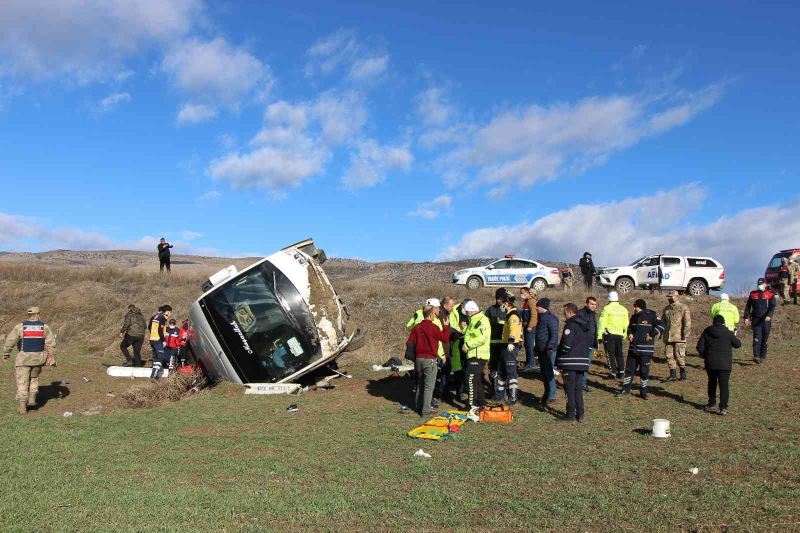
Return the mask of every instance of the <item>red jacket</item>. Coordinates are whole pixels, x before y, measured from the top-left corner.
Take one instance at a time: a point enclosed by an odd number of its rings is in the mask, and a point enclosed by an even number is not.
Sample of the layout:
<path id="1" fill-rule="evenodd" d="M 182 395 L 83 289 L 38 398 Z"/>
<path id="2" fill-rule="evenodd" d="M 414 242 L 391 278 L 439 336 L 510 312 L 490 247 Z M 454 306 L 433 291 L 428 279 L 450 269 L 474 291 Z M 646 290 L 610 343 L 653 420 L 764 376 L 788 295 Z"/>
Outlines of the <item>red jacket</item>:
<path id="1" fill-rule="evenodd" d="M 406 344 L 409 345 L 413 343 L 415 347 L 415 354 L 417 358 L 426 359 L 436 359 L 438 355 L 439 342 L 448 342 L 450 337 L 450 327 L 445 325 L 441 331 L 431 320 L 424 320 L 412 329 Z"/>
<path id="2" fill-rule="evenodd" d="M 187 344 L 188 336 L 189 329 L 187 328 L 180 328 L 179 333 L 179 346 L 184 348 Z"/>
<path id="3" fill-rule="evenodd" d="M 166 346 L 168 348 L 180 348 L 180 329 L 176 326 L 169 326 L 165 328 L 164 335 Z"/>

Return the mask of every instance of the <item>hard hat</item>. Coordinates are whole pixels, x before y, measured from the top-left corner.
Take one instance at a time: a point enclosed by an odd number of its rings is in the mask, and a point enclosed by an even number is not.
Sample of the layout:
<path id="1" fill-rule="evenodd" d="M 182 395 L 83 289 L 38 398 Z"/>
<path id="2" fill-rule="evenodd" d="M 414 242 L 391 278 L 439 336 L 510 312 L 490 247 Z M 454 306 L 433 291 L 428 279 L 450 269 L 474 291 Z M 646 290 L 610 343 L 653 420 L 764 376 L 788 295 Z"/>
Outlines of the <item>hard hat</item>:
<path id="1" fill-rule="evenodd" d="M 729 300 L 729 295 L 726 293 L 722 293 L 720 296 L 720 300 Z"/>
<path id="2" fill-rule="evenodd" d="M 426 305 L 434 307 L 440 307 L 441 305 L 439 299 L 435 298 L 431 298 L 427 300 L 426 301 Z"/>
<path id="3" fill-rule="evenodd" d="M 618 302 L 619 300 L 619 296 L 617 292 L 616 291 L 612 291 L 608 293 L 608 301 L 611 302 Z"/>
<path id="4" fill-rule="evenodd" d="M 40 314 L 40 310 L 39 307 L 35 306 L 31 306 L 27 311 L 27 314 L 33 315 L 36 314 Z"/>
<path id="5" fill-rule="evenodd" d="M 479 312 L 479 309 L 478 304 L 471 300 L 464 304 L 464 311 L 468 313 L 471 312 Z"/>

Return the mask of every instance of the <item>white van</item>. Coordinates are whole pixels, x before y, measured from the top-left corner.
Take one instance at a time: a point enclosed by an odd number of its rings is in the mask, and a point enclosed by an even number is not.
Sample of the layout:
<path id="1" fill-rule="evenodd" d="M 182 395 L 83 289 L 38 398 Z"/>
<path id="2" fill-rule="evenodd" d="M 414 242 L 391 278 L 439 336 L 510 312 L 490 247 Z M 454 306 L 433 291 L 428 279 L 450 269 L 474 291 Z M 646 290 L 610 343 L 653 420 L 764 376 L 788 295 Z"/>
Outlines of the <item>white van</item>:
<path id="1" fill-rule="evenodd" d="M 600 284 L 608 288 L 614 287 L 621 294 L 627 293 L 637 288 L 644 289 L 673 289 L 696 296 L 707 294 L 711 290 L 722 290 L 725 282 L 725 271 L 723 266 L 713 258 L 709 257 L 657 254 L 638 259 L 629 265 L 621 267 L 604 267 L 599 269 L 597 274 Z"/>

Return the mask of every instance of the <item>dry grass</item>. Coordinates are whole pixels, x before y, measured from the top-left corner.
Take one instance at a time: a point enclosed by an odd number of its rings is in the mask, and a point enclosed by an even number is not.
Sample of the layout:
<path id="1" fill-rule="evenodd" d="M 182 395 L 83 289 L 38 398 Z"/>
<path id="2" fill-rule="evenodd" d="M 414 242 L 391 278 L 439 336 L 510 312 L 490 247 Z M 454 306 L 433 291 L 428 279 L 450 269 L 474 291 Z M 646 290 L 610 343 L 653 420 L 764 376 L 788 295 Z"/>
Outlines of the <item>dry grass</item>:
<path id="1" fill-rule="evenodd" d="M 193 394 L 205 385 L 206 381 L 203 375 L 199 373 L 187 374 L 174 373 L 157 381 L 150 381 L 132 387 L 122 395 L 122 399 L 129 408 L 149 408 L 156 407 L 165 403 L 177 401 Z"/>

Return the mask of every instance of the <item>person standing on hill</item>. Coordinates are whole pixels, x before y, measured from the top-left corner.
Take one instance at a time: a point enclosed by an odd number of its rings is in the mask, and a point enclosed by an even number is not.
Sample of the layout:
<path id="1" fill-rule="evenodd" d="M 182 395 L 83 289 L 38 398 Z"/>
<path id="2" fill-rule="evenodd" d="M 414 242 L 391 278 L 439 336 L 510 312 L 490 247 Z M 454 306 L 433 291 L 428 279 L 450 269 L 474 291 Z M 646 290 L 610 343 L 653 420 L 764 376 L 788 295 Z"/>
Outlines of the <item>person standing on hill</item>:
<path id="1" fill-rule="evenodd" d="M 708 402 L 704 409 L 708 413 L 716 404 L 716 390 L 718 385 L 720 394 L 719 414 L 724 416 L 728 413 L 729 391 L 729 380 L 732 368 L 732 362 L 733 356 L 732 349 L 741 347 L 741 341 L 726 327 L 724 315 L 716 315 L 713 320 L 713 325 L 705 329 L 700 338 L 697 345 L 697 352 L 704 360 L 704 364 L 708 377 Z"/>
<path id="2" fill-rule="evenodd" d="M 691 317 L 689 307 L 679 301 L 679 291 L 671 290 L 667 295 L 668 304 L 663 311 L 664 331 L 663 335 L 665 350 L 665 354 L 670 373 L 666 381 L 671 382 L 678 380 L 683 381 L 687 379 L 685 358 L 687 340 L 691 331 Z M 678 369 L 681 376 L 676 375 Z"/>
<path id="3" fill-rule="evenodd" d="M 637 299 L 633 307 L 634 313 L 631 317 L 627 330 L 629 343 L 629 349 L 627 359 L 622 391 L 616 397 L 623 397 L 630 394 L 633 380 L 638 370 L 640 378 L 640 398 L 648 400 L 649 371 L 655 349 L 655 338 L 662 334 L 664 327 L 654 311 L 648 309 L 646 301 L 642 299 Z"/>
<path id="4" fill-rule="evenodd" d="M 724 316 L 726 328 L 735 333 L 738 324 L 740 320 L 739 310 L 735 305 L 730 302 L 729 295 L 723 292 L 720 296 L 720 301 L 714 304 L 711 309 L 711 315 L 712 319 L 719 315 Z"/>
<path id="5" fill-rule="evenodd" d="M 530 372 L 539 370 L 538 362 L 535 355 L 535 331 L 538 320 L 538 314 L 535 308 L 538 297 L 537 293 L 532 293 L 530 288 L 523 286 L 520 290 L 520 295 L 523 300 L 522 308 L 520 312 L 522 323 L 525 353 L 525 365 L 521 372 Z"/>
<path id="6" fill-rule="evenodd" d="M 504 305 L 504 301 L 509 292 L 504 288 L 498 288 L 495 292 L 496 303 L 488 308 L 484 314 L 488 319 L 491 326 L 491 342 L 489 366 L 489 373 L 493 394 L 496 392 L 497 383 L 498 369 L 503 358 L 503 351 L 504 347 L 502 339 L 504 326 L 506 321 L 506 313 Z"/>
<path id="7" fill-rule="evenodd" d="M 120 344 L 120 349 L 125 359 L 124 366 L 142 367 L 141 354 L 141 349 L 144 341 L 144 337 L 147 327 L 147 323 L 139 308 L 131 303 L 124 318 L 120 333 L 122 340 Z M 133 357 L 132 359 L 127 347 L 133 347 Z"/>
<path id="8" fill-rule="evenodd" d="M 596 269 L 592 259 L 592 255 L 587 250 L 583 255 L 579 262 L 579 267 L 583 277 L 585 286 L 587 291 L 591 291 L 592 289 L 594 276 L 596 275 Z"/>
<path id="9" fill-rule="evenodd" d="M 545 406 L 556 401 L 556 381 L 554 371 L 556 352 L 558 345 L 558 318 L 549 310 L 550 304 L 549 298 L 542 298 L 537 301 L 536 309 L 538 316 L 538 321 L 536 329 L 536 352 L 539 360 L 541 377 L 544 386 L 544 390 L 541 400 L 541 405 Z"/>
<path id="10" fill-rule="evenodd" d="M 608 303 L 603 309 L 599 317 L 597 329 L 597 337 L 598 341 L 602 340 L 607 357 L 611 379 L 623 379 L 624 373 L 623 339 L 625 335 L 629 321 L 629 313 L 619 302 L 619 294 L 615 291 L 610 291 L 608 295 Z"/>
<path id="11" fill-rule="evenodd" d="M 565 291 L 571 294 L 573 292 L 574 280 L 574 272 L 570 265 L 566 265 L 560 269 L 560 273 L 564 287 L 564 291 Z"/>
<path id="12" fill-rule="evenodd" d="M 166 268 L 167 273 L 171 273 L 170 256 L 171 256 L 170 249 L 173 248 L 173 244 L 168 243 L 164 237 L 162 237 L 157 247 L 158 254 L 160 266 L 160 271 L 162 274 L 165 268 Z"/>
<path id="13" fill-rule="evenodd" d="M 765 362 L 767 355 L 768 345 L 768 341 L 771 329 L 771 322 L 776 306 L 775 294 L 767 288 L 765 278 L 759 278 L 757 284 L 757 290 L 751 292 L 745 306 L 744 314 L 745 324 L 752 327 L 753 335 L 753 360 L 758 364 Z"/>
<path id="14" fill-rule="evenodd" d="M 490 357 L 491 335 L 491 326 L 489 320 L 474 301 L 470 300 L 464 304 L 463 308 L 468 318 L 463 337 L 462 349 L 466 362 L 466 367 L 465 371 L 468 391 L 468 401 L 471 411 L 484 406 L 484 389 L 482 381 L 484 366 Z"/>
<path id="15" fill-rule="evenodd" d="M 27 319 L 14 327 L 5 339 L 3 354 L 3 362 L 8 361 L 14 346 L 19 350 L 15 360 L 15 370 L 17 390 L 18 413 L 22 415 L 27 414 L 27 409 L 36 405 L 39 386 L 39 376 L 44 365 L 55 366 L 54 352 L 56 344 L 56 337 L 48 326 L 41 319 L 39 307 L 32 307 L 27 310 Z"/>
<path id="16" fill-rule="evenodd" d="M 590 351 L 593 340 L 590 325 L 582 318 L 577 316 L 578 308 L 574 303 L 569 303 L 564 306 L 565 324 L 556 359 L 556 364 L 562 373 L 567 397 L 566 416 L 561 420 L 568 421 L 581 421 L 584 417 L 584 408 L 582 383 L 586 379 L 581 375 L 588 372 L 590 361 Z"/>

